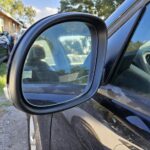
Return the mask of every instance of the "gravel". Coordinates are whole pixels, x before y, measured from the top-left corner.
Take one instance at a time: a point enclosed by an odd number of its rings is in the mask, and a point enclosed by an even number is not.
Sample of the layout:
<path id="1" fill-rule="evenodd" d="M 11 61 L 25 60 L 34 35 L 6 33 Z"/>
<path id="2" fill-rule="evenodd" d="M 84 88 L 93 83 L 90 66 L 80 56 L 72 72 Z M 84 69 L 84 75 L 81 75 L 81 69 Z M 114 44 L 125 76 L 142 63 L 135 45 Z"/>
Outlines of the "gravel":
<path id="1" fill-rule="evenodd" d="M 0 97 L 0 150 L 28 150 L 28 138 L 27 123 L 27 119 L 26 114 L 18 110 L 7 100 L 3 97 Z"/>

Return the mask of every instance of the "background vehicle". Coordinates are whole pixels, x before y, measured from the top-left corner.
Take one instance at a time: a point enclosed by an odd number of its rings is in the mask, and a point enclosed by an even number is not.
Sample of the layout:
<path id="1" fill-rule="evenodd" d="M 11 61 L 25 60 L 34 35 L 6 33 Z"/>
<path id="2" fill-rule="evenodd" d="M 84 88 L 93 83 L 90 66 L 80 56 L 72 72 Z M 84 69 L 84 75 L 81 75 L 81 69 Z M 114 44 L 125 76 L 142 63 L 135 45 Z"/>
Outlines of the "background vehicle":
<path id="1" fill-rule="evenodd" d="M 22 28 L 19 33 L 17 33 L 15 37 L 16 41 L 18 41 L 23 34 L 24 34 L 27 29 L 26 28 Z"/>
<path id="2" fill-rule="evenodd" d="M 93 150 L 102 149 L 134 149 L 138 150 L 141 149 L 148 150 L 150 146 L 150 110 L 149 95 L 150 91 L 149 84 L 150 79 L 149 72 L 149 39 L 150 41 L 149 27 L 150 5 L 148 0 L 137 0 L 133 1 L 126 1 L 106 22 L 108 30 L 108 45 L 105 62 L 105 66 L 103 68 L 103 77 L 101 81 L 101 85 L 91 100 L 79 105 L 76 107 L 58 113 L 54 113 L 40 116 L 30 115 L 29 123 L 30 129 L 30 142 L 38 149 L 50 149 L 54 150 L 65 149 L 95 149 Z M 18 98 L 22 92 L 21 89 L 13 95 L 10 85 L 17 85 L 17 82 L 12 83 L 8 80 L 8 88 L 11 93 L 15 104 L 21 106 L 19 108 L 29 112 L 42 113 L 42 107 L 39 107 L 37 112 L 35 106 L 25 108 L 23 102 L 28 102 L 24 99 L 23 101 Z M 36 85 L 32 94 L 31 88 L 29 91 L 31 95 L 24 95 L 28 101 L 33 99 L 37 99 L 36 91 L 38 86 Z M 43 96 L 38 90 L 39 97 L 38 102 L 44 98 L 47 100 L 53 95 Z M 10 67 L 10 72 L 8 75 L 8 79 L 12 76 L 16 78 L 16 74 Z M 34 103 L 39 106 L 45 106 L 45 103 Z M 56 101 L 60 95 L 62 101 L 65 99 L 61 93 L 56 99 Z M 52 105 L 51 110 L 59 103 L 55 102 L 56 105 Z M 14 62 L 19 63 L 13 60 L 15 58 L 12 58 L 13 62 L 10 66 L 13 66 Z M 52 86 L 53 88 L 61 91 L 60 88 Z M 52 110 L 54 111 L 61 110 L 58 107 L 57 110 Z M 102 68 L 102 63 L 98 65 Z M 18 69 L 14 64 L 14 68 Z M 21 78 L 21 74 L 17 76 Z M 24 67 L 24 72 L 27 70 Z M 16 97 L 17 102 L 16 102 L 14 97 Z M 42 89 L 45 94 L 46 92 Z"/>
<path id="3" fill-rule="evenodd" d="M 6 42 L 2 41 L 0 41 L 0 53 L 1 51 L 0 56 L 0 61 L 1 63 L 8 59 L 8 46 Z"/>
<path id="4" fill-rule="evenodd" d="M 12 48 L 11 45 L 10 41 L 7 36 L 3 33 L 0 35 L 0 63 L 1 63 L 8 60 L 9 54 Z"/>

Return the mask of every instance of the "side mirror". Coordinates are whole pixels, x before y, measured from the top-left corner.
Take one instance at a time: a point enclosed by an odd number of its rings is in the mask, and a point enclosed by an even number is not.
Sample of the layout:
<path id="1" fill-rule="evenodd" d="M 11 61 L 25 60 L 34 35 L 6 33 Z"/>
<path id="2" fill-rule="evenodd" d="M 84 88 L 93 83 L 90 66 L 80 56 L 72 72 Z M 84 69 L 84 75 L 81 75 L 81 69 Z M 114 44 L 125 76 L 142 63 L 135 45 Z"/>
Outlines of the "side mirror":
<path id="1" fill-rule="evenodd" d="M 103 72 L 107 41 L 107 30 L 104 22 L 100 19 L 92 15 L 81 13 L 62 13 L 45 18 L 33 25 L 22 37 L 17 44 L 9 61 L 9 65 L 7 79 L 7 85 L 9 97 L 13 102 L 16 107 L 26 112 L 36 114 L 41 114 L 52 113 L 76 106 L 77 105 L 90 99 L 96 92 L 100 85 Z"/>

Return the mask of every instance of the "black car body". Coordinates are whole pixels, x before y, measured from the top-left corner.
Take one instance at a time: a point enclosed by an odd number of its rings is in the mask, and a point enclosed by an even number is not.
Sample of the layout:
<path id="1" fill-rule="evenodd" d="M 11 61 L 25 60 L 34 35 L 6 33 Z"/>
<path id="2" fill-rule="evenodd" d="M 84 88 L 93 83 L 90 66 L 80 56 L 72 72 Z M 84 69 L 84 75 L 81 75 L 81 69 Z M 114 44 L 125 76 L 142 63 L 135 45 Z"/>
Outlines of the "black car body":
<path id="1" fill-rule="evenodd" d="M 39 116 L 29 114 L 29 135 L 31 147 L 44 150 L 80 150 L 84 149 L 89 150 L 107 150 L 111 149 L 118 150 L 138 150 L 142 149 L 146 150 L 150 150 L 150 103 L 149 98 L 150 78 L 144 72 L 149 73 L 149 68 L 147 65 L 149 62 L 148 40 L 144 43 L 140 49 L 136 49 L 136 46 L 131 45 L 134 36 L 137 36 L 133 41 L 141 42 L 140 34 L 136 32 L 140 28 L 140 32 L 142 37 L 147 34 L 144 29 L 148 30 L 148 19 L 147 19 L 150 9 L 149 0 L 135 0 L 131 1 L 127 0 L 105 21 L 108 29 L 108 46 L 106 55 L 105 66 L 103 73 L 103 78 L 102 83 L 97 92 L 92 98 L 92 99 L 73 108 L 52 114 L 50 114 Z M 143 59 L 147 61 L 143 67 Z M 141 32 L 141 25 L 144 28 Z M 143 72 L 138 68 L 142 68 Z M 143 50 L 141 54 L 141 49 Z"/>

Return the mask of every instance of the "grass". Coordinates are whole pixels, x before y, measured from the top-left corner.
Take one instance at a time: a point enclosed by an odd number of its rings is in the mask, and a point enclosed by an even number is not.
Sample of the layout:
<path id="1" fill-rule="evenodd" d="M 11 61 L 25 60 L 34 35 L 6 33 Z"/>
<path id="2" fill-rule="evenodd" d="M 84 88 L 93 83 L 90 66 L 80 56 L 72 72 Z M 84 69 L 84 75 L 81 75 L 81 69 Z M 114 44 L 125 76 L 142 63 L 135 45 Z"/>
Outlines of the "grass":
<path id="1" fill-rule="evenodd" d="M 2 63 L 4 64 L 0 64 L 0 97 L 5 95 L 4 94 L 3 88 L 5 87 L 6 83 L 6 70 L 7 66 L 6 63 Z M 0 101 L 0 108 L 3 107 L 7 107 L 12 106 L 12 103 L 8 101 Z"/>
<path id="2" fill-rule="evenodd" d="M 5 87 L 6 81 L 6 66 L 7 68 L 6 63 L 2 63 L 4 64 L 0 64 L 0 96 L 3 96 L 4 95 L 3 88 Z"/>
<path id="3" fill-rule="evenodd" d="M 12 106 L 12 103 L 8 101 L 4 101 L 6 102 L 0 102 L 0 107 L 7 107 Z"/>

